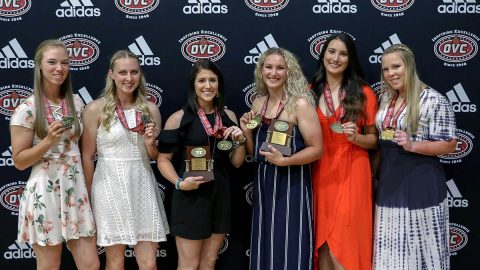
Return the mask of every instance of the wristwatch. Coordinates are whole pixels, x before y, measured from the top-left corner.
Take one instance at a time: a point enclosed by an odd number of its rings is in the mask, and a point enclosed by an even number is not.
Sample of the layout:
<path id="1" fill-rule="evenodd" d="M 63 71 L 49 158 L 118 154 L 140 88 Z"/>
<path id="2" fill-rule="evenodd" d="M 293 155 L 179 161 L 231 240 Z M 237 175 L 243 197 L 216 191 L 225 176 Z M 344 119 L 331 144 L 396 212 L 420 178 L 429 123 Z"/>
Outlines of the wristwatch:
<path id="1" fill-rule="evenodd" d="M 245 145 L 247 140 L 245 136 L 244 135 L 243 140 L 239 141 L 235 140 L 232 142 L 233 146 L 233 149 L 236 149 L 241 146 Z"/>

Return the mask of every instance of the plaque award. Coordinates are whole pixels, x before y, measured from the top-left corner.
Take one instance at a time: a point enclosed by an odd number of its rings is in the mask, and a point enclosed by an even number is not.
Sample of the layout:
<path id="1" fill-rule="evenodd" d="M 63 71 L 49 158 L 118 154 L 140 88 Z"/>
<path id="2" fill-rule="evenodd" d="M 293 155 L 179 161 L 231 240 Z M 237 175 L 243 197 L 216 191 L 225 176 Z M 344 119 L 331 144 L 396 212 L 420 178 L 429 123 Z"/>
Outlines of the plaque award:
<path id="1" fill-rule="evenodd" d="M 207 144 L 207 146 L 187 146 L 185 164 L 185 171 L 182 178 L 201 176 L 205 179 L 202 180 L 209 181 L 214 180 L 213 165 L 213 160 L 210 152 L 210 148 Z"/>
<path id="2" fill-rule="evenodd" d="M 292 156 L 292 150 L 291 146 L 292 136 L 293 124 L 286 121 L 279 120 L 275 119 L 272 119 L 267 132 L 267 137 L 266 141 L 262 143 L 260 150 L 269 152 L 268 145 L 271 145 L 277 149 L 282 155 L 287 156 Z"/>

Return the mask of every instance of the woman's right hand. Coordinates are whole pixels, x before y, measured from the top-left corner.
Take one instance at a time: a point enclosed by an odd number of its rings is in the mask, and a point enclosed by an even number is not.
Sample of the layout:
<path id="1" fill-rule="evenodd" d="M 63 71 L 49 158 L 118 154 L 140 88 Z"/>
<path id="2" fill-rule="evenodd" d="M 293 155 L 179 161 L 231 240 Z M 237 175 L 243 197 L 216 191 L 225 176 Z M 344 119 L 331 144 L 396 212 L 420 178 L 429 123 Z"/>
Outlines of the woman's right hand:
<path id="1" fill-rule="evenodd" d="M 53 121 L 49 126 L 47 135 L 44 139 L 52 145 L 57 144 L 60 139 L 63 133 L 63 132 L 67 130 L 63 125 L 61 121 Z"/>
<path id="2" fill-rule="evenodd" d="M 199 188 L 201 184 L 208 182 L 208 181 L 202 179 L 205 179 L 201 176 L 197 176 L 195 177 L 188 177 L 179 183 L 179 186 L 180 190 L 184 191 L 195 190 Z"/>
<path id="3" fill-rule="evenodd" d="M 256 113 L 254 111 L 251 111 L 244 113 L 240 119 L 240 126 L 243 132 L 246 133 L 251 133 L 252 131 L 252 129 L 247 128 L 247 124 L 255 117 Z"/>

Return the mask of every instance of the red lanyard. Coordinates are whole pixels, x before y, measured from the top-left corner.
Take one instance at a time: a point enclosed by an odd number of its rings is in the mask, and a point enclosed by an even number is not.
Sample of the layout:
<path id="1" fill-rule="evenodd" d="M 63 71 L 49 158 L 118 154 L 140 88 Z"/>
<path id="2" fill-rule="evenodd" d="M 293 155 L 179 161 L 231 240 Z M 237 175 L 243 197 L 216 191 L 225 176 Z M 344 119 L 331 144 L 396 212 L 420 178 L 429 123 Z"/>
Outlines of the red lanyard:
<path id="1" fill-rule="evenodd" d="M 265 116 L 270 96 L 267 96 L 267 98 L 264 103 L 261 112 L 262 118 L 262 122 L 266 124 L 267 125 L 269 125 L 271 121 L 272 120 L 265 117 Z M 285 94 L 284 92 L 280 101 L 275 115 L 272 119 L 276 119 L 279 116 L 285 105 Z"/>
<path id="2" fill-rule="evenodd" d="M 47 115 L 47 121 L 49 125 L 51 124 L 56 120 L 50 107 L 50 105 L 46 97 L 44 95 L 43 97 L 44 107 L 46 111 Z M 61 104 L 63 117 L 69 116 L 69 109 L 68 107 L 65 99 L 61 99 Z"/>
<path id="3" fill-rule="evenodd" d="M 129 128 L 126 119 L 124 112 L 119 100 L 118 99 L 116 105 L 115 109 L 121 123 L 123 127 L 131 131 L 139 133 L 141 135 L 143 135 L 145 131 L 145 126 L 141 118 L 142 114 L 141 112 L 136 111 L 136 126 L 132 128 Z"/>
<path id="4" fill-rule="evenodd" d="M 399 96 L 399 93 L 397 92 L 392 99 L 387 110 L 385 117 L 382 123 L 382 130 L 391 129 L 395 129 L 397 124 L 397 120 L 401 112 L 405 109 L 406 105 L 406 103 L 405 98 L 396 113 L 394 114 L 395 105 L 397 100 Z M 393 115 L 393 120 L 392 118 Z"/>
<path id="5" fill-rule="evenodd" d="M 220 114 L 217 108 L 215 108 L 215 123 L 213 128 L 208 120 L 204 110 L 199 106 L 198 105 L 197 113 L 199 116 L 202 124 L 208 136 L 211 136 L 219 139 L 223 138 L 223 133 L 225 129 L 223 126 Z"/>
<path id="6" fill-rule="evenodd" d="M 343 99 L 345 98 L 346 94 L 345 90 L 341 89 L 338 91 L 340 91 L 339 95 L 340 99 L 339 111 L 339 116 L 337 117 L 335 110 L 332 96 L 330 88 L 328 83 L 326 83 L 325 86 L 323 93 L 324 93 L 324 98 L 328 109 L 338 122 L 340 122 L 343 118 L 345 114 L 345 109 L 343 105 L 342 104 Z"/>

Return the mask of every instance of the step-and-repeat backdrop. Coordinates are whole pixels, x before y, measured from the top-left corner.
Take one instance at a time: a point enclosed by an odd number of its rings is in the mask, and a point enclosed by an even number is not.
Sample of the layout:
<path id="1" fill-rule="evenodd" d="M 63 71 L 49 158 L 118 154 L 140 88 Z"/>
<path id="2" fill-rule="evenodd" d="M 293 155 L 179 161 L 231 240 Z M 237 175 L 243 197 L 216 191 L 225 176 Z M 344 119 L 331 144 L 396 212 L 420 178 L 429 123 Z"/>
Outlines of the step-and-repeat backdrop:
<path id="1" fill-rule="evenodd" d="M 448 201 L 450 208 L 450 248 L 453 269 L 474 269 L 479 262 L 474 251 L 480 249 L 479 197 L 475 194 L 480 191 L 480 183 L 477 170 L 480 155 L 476 136 L 480 135 L 477 105 L 480 100 L 480 58 L 478 54 L 480 38 L 480 0 L 234 0 L 53 0 L 43 1 L 21 0 L 0 0 L 0 133 L 0 219 L 2 223 L 2 235 L 0 239 L 0 269 L 35 269 L 35 255 L 30 245 L 16 243 L 19 192 L 28 178 L 29 170 L 21 172 L 13 167 L 9 134 L 9 120 L 15 107 L 32 92 L 34 48 L 44 39 L 59 38 L 67 45 L 71 58 L 71 69 L 75 92 L 87 103 L 99 96 L 103 87 L 109 59 L 115 50 L 127 48 L 139 56 L 148 84 L 150 99 L 158 105 L 164 119 L 186 102 L 189 69 L 196 59 L 209 58 L 217 62 L 226 77 L 227 95 L 226 104 L 238 114 L 248 110 L 254 98 L 253 69 L 260 54 L 271 47 L 286 47 L 298 56 L 307 77 L 311 78 L 315 70 L 318 52 L 329 35 L 343 30 L 355 38 L 362 64 L 369 82 L 377 90 L 379 86 L 380 54 L 391 44 L 406 43 L 414 49 L 421 78 L 435 89 L 446 95 L 452 104 L 457 118 L 459 139 L 455 153 L 439 157 L 447 170 Z M 247 269 L 249 254 L 250 213 L 252 200 L 252 159 L 247 158 L 248 163 L 238 170 L 232 170 L 233 228 L 222 245 L 218 259 L 218 269 Z M 170 238 L 166 243 L 161 243 L 157 253 L 159 269 L 175 269 L 177 258 L 174 239 Z M 159 186 L 168 210 L 173 186 L 157 173 Z M 135 269 L 134 247 L 128 246 L 125 253 L 128 269 Z M 70 253 L 64 252 L 61 269 L 73 269 L 74 265 Z M 104 264 L 104 249 L 99 248 L 100 258 Z"/>

